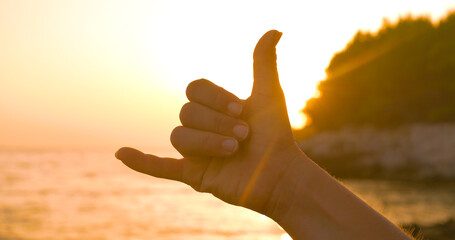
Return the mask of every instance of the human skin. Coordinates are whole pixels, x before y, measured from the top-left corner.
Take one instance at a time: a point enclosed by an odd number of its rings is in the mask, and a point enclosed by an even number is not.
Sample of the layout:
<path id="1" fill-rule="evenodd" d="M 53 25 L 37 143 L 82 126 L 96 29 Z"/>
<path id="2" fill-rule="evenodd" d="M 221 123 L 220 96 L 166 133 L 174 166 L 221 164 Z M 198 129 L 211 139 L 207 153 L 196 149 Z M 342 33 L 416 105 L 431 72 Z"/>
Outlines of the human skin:
<path id="1" fill-rule="evenodd" d="M 281 37 L 281 32 L 273 30 L 266 33 L 259 41 L 254 51 L 253 58 L 254 83 L 251 96 L 245 100 L 241 100 L 231 93 L 205 79 L 196 80 L 188 85 L 187 92 L 189 102 L 183 106 L 180 115 L 182 126 L 175 128 L 171 135 L 171 143 L 182 155 L 183 159 L 164 158 L 149 154 L 145 154 L 135 149 L 125 147 L 116 151 L 116 157 L 129 167 L 135 170 L 152 176 L 180 181 L 189 185 L 199 192 L 208 192 L 227 203 L 248 208 L 265 215 L 277 222 L 294 239 L 411 239 L 411 238 L 328 174 L 304 154 L 296 144 L 290 126 L 283 92 L 280 85 L 277 69 L 275 47 Z"/>

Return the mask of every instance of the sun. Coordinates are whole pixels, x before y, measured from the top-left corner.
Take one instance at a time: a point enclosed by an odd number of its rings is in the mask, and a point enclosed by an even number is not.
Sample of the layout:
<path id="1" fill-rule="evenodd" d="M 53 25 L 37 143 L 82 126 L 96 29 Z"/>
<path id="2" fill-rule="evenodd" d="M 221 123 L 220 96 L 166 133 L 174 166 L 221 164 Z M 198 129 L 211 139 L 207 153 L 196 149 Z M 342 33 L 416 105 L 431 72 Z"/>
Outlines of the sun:
<path id="1" fill-rule="evenodd" d="M 305 126 L 306 122 L 306 117 L 298 112 L 297 111 L 293 111 L 288 113 L 289 115 L 289 120 L 292 128 L 296 130 L 302 129 Z"/>

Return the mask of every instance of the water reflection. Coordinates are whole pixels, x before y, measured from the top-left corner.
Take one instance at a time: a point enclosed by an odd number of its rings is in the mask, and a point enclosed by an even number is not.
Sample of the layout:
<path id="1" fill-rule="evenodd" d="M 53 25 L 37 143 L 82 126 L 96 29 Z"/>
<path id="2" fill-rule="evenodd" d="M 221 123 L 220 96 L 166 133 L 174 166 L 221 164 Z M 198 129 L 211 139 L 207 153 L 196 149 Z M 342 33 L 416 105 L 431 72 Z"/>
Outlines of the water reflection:
<path id="1" fill-rule="evenodd" d="M 153 178 L 130 171 L 112 156 L 112 152 L 0 152 L 0 196 L 0 239 L 175 239 L 291 239 L 278 226 L 268 218 L 245 209 L 228 205 L 207 194 L 196 193 L 191 188 L 179 183 Z M 455 211 L 452 207 L 455 202 L 455 185 L 451 183 L 443 184 L 414 184 L 378 181 L 344 181 L 347 185 L 369 202 L 399 223 L 408 223 L 431 224 L 455 218 Z"/>

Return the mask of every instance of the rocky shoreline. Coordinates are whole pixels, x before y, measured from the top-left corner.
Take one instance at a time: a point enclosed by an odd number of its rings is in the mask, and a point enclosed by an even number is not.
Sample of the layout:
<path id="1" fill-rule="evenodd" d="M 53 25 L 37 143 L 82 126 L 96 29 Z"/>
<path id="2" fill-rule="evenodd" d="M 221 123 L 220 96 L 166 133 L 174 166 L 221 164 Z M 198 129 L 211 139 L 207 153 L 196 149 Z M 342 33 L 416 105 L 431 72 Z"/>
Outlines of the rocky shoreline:
<path id="1" fill-rule="evenodd" d="M 455 124 L 416 124 L 390 129 L 381 129 L 370 127 L 346 127 L 336 131 L 327 131 L 316 134 L 298 142 L 299 145 L 305 153 L 332 174 L 342 178 L 371 178 L 413 180 L 429 180 L 450 179 L 455 180 Z"/>

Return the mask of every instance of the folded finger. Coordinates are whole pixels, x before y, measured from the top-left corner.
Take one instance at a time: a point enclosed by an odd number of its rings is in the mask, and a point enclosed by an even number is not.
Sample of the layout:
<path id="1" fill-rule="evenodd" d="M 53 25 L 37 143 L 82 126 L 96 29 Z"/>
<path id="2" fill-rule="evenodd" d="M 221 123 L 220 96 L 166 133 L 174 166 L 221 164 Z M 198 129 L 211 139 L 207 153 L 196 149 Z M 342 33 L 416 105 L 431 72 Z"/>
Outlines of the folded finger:
<path id="1" fill-rule="evenodd" d="M 233 94 L 209 81 L 205 79 L 201 79 L 191 82 L 188 86 L 186 92 L 187 96 L 190 101 L 194 101 L 209 107 L 217 111 L 228 114 L 234 116 L 239 116 L 242 111 L 242 101 Z"/>
<path id="2" fill-rule="evenodd" d="M 185 127 L 181 126 L 174 129 L 171 135 L 171 142 L 174 147 L 184 156 L 197 156 L 220 157 L 226 157 L 231 155 L 238 150 L 238 142 L 235 138 L 221 135 L 212 132 L 204 131 Z"/>
<path id="3" fill-rule="evenodd" d="M 248 135 L 249 129 L 247 123 L 241 120 L 222 113 L 216 111 L 201 104 L 193 102 L 187 102 L 182 108 L 180 114 L 180 119 L 183 126 L 186 127 L 202 130 L 209 131 L 223 135 L 237 138 L 239 140 L 244 140 Z"/>

